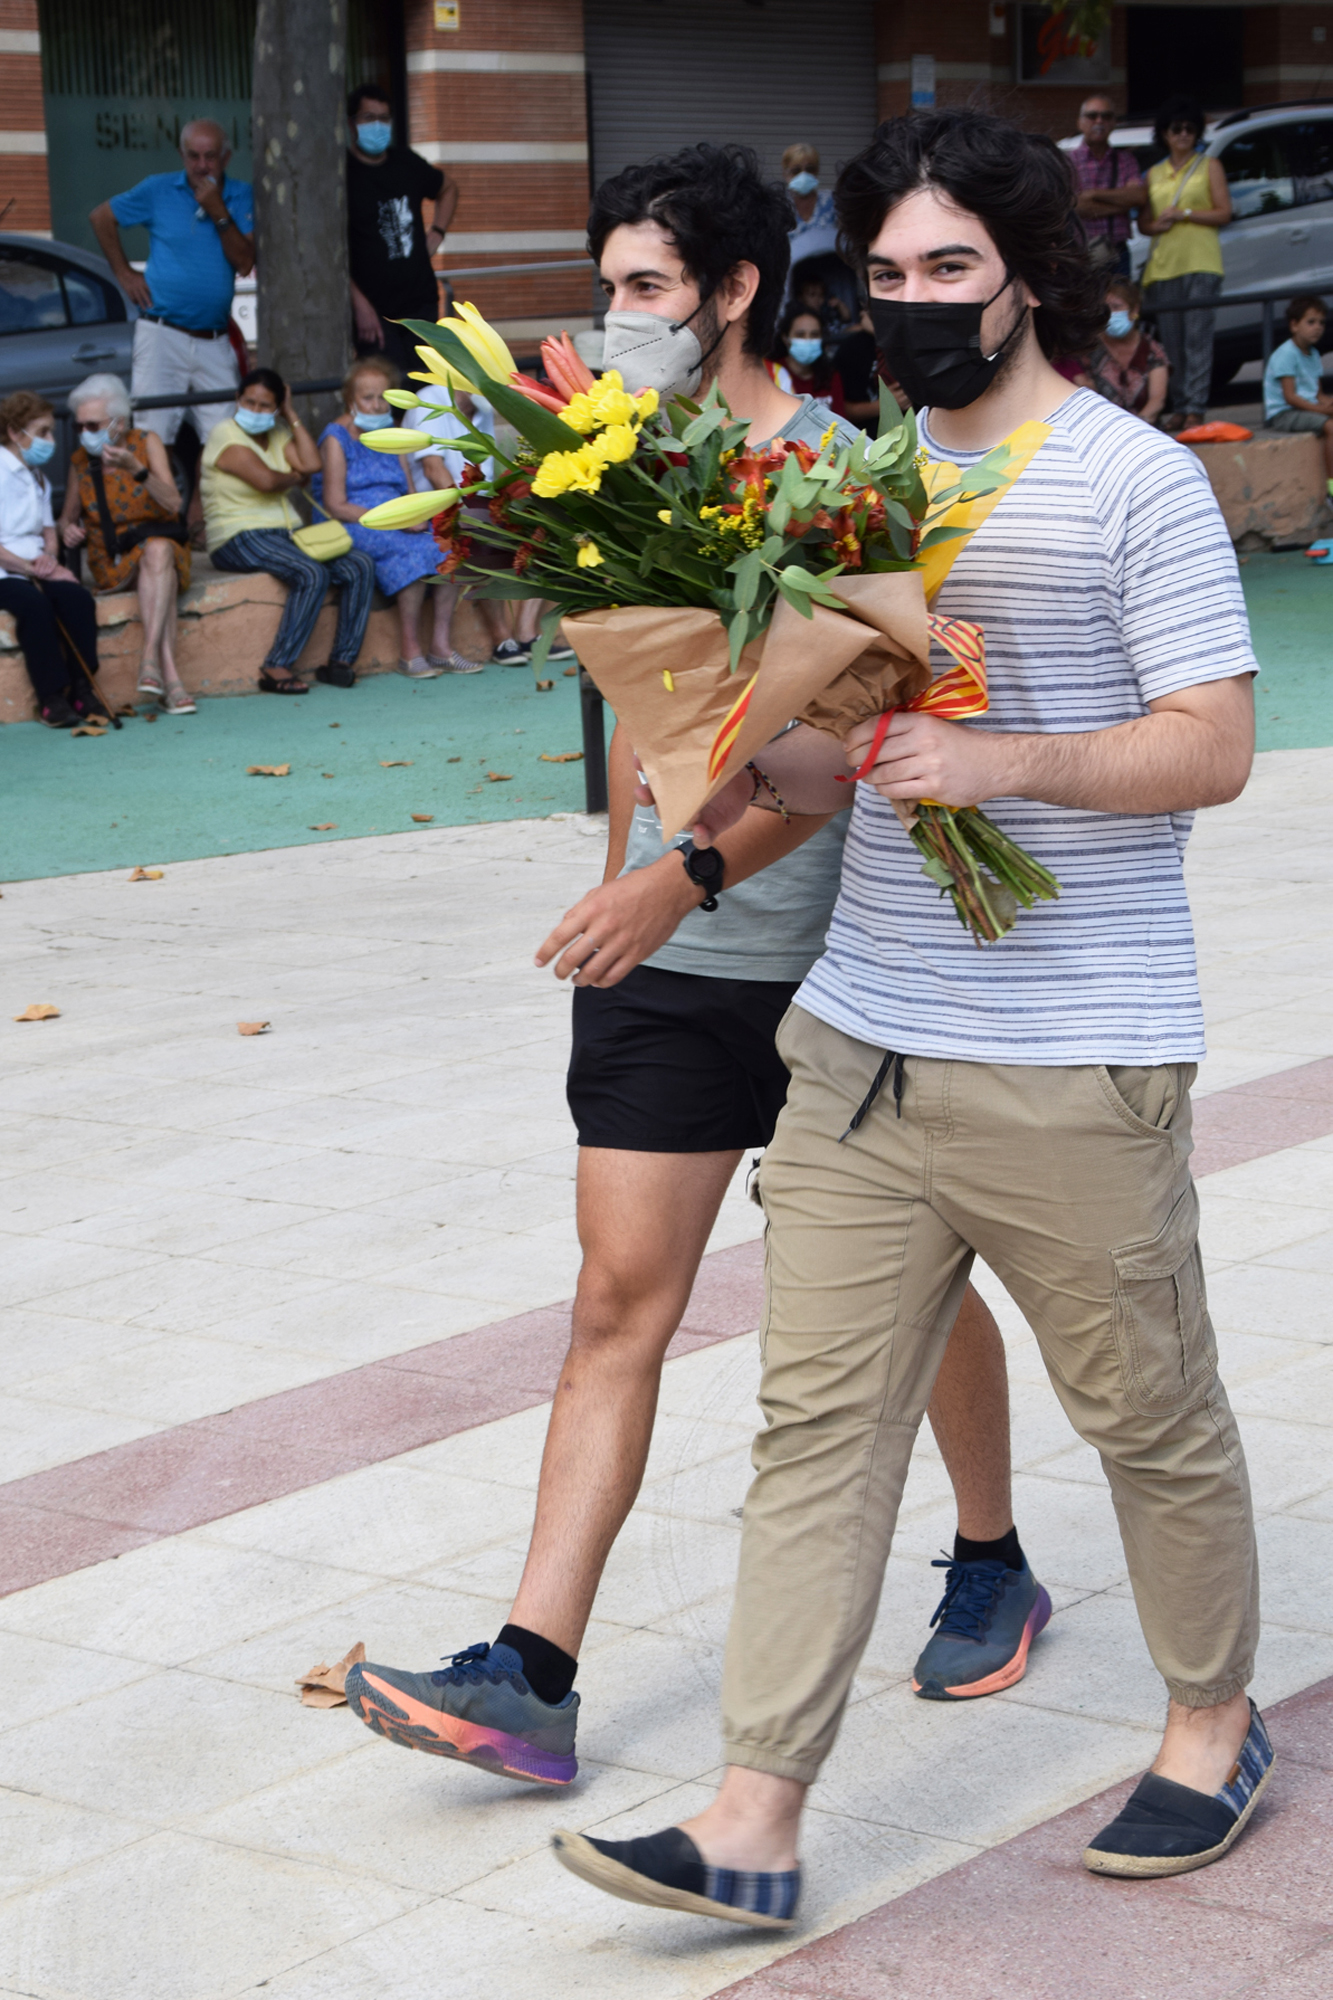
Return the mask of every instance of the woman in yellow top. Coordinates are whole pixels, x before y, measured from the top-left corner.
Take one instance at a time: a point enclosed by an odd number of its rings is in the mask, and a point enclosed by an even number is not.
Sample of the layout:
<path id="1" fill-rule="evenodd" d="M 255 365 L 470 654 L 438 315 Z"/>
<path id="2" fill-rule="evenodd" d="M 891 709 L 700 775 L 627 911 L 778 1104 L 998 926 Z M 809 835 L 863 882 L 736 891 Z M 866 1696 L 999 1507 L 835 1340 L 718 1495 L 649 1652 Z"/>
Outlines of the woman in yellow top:
<path id="1" fill-rule="evenodd" d="M 1158 114 L 1155 125 L 1156 138 L 1168 153 L 1147 175 L 1151 215 L 1140 215 L 1139 229 L 1152 240 L 1152 249 L 1143 274 L 1143 308 L 1151 316 L 1170 306 L 1195 305 L 1206 308 L 1189 312 L 1162 312 L 1157 328 L 1170 362 L 1170 402 L 1172 410 L 1183 414 L 1182 428 L 1205 418 L 1211 382 L 1215 313 L 1211 306 L 1221 291 L 1223 268 L 1219 231 L 1233 216 L 1227 180 L 1220 161 L 1198 151 L 1205 129 L 1204 112 L 1194 100 L 1183 96 L 1170 99 Z"/>
<path id="2" fill-rule="evenodd" d="M 357 548 L 325 564 L 306 554 L 294 541 L 292 531 L 302 523 L 289 494 L 322 469 L 316 444 L 295 412 L 285 382 L 274 370 L 259 367 L 246 375 L 239 386 L 236 416 L 213 428 L 203 452 L 201 487 L 209 555 L 216 568 L 241 573 L 268 571 L 289 586 L 279 627 L 259 674 L 261 691 L 302 696 L 310 689 L 294 668 L 312 633 L 330 581 L 341 586 L 333 656 L 316 670 L 317 680 L 340 687 L 355 686 L 354 664 L 363 645 L 375 581 L 374 558 Z"/>

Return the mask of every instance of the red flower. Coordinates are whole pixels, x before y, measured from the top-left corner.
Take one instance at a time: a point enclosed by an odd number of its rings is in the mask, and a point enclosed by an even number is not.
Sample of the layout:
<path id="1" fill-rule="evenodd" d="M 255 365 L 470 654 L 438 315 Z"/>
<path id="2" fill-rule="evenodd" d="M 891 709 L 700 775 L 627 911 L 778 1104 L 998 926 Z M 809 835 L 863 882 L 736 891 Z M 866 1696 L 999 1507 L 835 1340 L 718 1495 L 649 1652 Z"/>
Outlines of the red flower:
<path id="1" fill-rule="evenodd" d="M 515 553 L 512 564 L 513 574 L 521 577 L 526 571 L 535 552 L 534 544 L 530 542 L 524 542 Z"/>
<path id="2" fill-rule="evenodd" d="M 471 537 L 461 536 L 456 541 L 443 562 L 439 565 L 438 573 L 445 577 L 452 577 L 460 566 L 470 558 L 473 546 Z"/>

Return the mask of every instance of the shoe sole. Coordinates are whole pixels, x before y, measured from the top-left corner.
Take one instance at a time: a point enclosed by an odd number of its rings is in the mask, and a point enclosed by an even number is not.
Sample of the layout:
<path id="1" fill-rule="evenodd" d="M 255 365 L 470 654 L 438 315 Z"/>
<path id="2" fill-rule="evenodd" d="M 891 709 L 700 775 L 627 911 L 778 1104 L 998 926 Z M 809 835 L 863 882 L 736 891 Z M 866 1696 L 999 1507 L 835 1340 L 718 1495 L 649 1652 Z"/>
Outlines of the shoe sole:
<path id="1" fill-rule="evenodd" d="M 748 1911 L 654 1881 L 604 1854 L 583 1836 L 566 1830 L 557 1830 L 552 1836 L 552 1849 L 563 1866 L 580 1878 L 621 1899 L 652 1907 L 684 1911 L 759 1929 L 791 1930 L 794 1920 Z"/>
<path id="2" fill-rule="evenodd" d="M 577 1758 L 539 1750 L 516 1737 L 445 1715 L 397 1690 L 384 1687 L 363 1672 L 348 1676 L 347 1699 L 354 1713 L 372 1730 L 400 1746 L 443 1756 L 518 1781 L 565 1787 L 577 1777 Z"/>
<path id="3" fill-rule="evenodd" d="M 482 673 L 485 669 L 487 662 L 470 662 L 461 666 L 446 666 L 438 669 L 438 673 L 458 676 Z"/>
<path id="4" fill-rule="evenodd" d="M 1275 1757 L 1260 1780 L 1241 1814 L 1224 1840 L 1212 1848 L 1195 1855 L 1179 1857 L 1164 1857 L 1117 1855 L 1090 1847 L 1082 1852 L 1082 1863 L 1089 1872 L 1128 1879 L 1142 1879 L 1180 1875 L 1210 1864 L 1224 1857 L 1242 1833 L 1272 1775 L 1276 1761 Z"/>
<path id="5" fill-rule="evenodd" d="M 416 680 L 424 680 L 440 676 L 448 670 L 442 667 L 429 667 L 424 670 L 412 670 L 401 666 L 394 669 L 399 675 Z"/>
<path id="6" fill-rule="evenodd" d="M 979 1680 L 946 1688 L 942 1692 L 928 1691 L 913 1677 L 912 1690 L 921 1698 L 931 1700 L 958 1700 L 974 1698 L 1001 1691 L 1014 1685 L 1025 1676 L 1031 1643 L 1047 1625 L 1051 1616 L 1051 1601 L 1045 1587 L 1039 1587 L 1037 1597 L 1025 1623 L 1017 1650 L 1008 1662 L 994 1673 Z"/>

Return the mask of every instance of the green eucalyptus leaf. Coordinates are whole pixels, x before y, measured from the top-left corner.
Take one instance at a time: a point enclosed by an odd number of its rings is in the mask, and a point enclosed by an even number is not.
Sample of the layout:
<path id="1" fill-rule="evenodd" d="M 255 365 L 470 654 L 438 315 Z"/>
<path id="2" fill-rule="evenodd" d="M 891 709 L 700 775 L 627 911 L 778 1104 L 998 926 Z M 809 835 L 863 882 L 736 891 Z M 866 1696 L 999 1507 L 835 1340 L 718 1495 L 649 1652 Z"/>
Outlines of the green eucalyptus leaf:
<path id="1" fill-rule="evenodd" d="M 728 624 L 729 652 L 729 672 L 733 674 L 738 670 L 741 654 L 751 634 L 751 619 L 748 607 L 740 608 Z"/>

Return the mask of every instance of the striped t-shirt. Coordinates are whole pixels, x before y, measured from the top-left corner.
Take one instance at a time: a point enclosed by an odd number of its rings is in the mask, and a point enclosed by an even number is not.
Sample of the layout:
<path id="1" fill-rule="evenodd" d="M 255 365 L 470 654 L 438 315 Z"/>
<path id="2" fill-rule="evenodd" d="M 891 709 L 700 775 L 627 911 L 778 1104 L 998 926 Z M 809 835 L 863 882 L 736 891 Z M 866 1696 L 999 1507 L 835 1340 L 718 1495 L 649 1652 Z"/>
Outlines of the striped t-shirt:
<path id="1" fill-rule="evenodd" d="M 859 784 L 827 949 L 796 996 L 799 1006 L 864 1043 L 911 1054 L 1008 1064 L 1155 1064 L 1202 1058 L 1203 1022 L 1182 863 L 1193 814 L 1105 814 L 1010 797 L 983 802 L 989 816 L 1060 878 L 1061 899 L 1022 912 L 1006 937 L 978 950 L 934 885 L 888 802 Z M 1201 463 L 1192 453 L 1089 391 L 1075 391 L 1051 417 L 1052 434 L 958 557 L 933 608 L 984 625 L 991 709 L 970 726 L 1032 734 L 1101 730 L 1144 715 L 1149 702 L 1197 684 L 1256 671 L 1234 553 Z M 983 454 L 944 450 L 930 437 L 926 412 L 920 434 L 929 456 L 966 467 Z"/>

